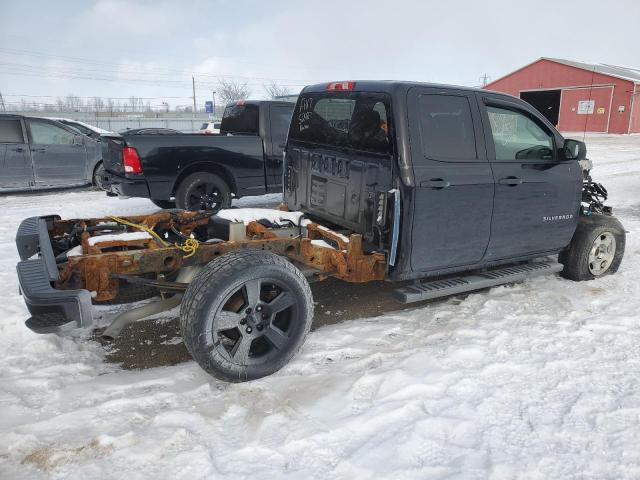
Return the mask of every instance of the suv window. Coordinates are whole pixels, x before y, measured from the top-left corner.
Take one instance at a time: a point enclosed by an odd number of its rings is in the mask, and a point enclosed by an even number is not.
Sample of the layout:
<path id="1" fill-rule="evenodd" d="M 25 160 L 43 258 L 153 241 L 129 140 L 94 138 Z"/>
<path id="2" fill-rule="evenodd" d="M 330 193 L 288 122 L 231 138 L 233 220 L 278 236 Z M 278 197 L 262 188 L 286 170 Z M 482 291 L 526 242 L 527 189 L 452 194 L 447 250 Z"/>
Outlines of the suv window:
<path id="1" fill-rule="evenodd" d="M 24 143 L 23 134 L 20 120 L 16 119 L 0 119 L 0 143 Z"/>
<path id="2" fill-rule="evenodd" d="M 32 143 L 37 144 L 50 145 L 54 144 L 61 145 L 73 145 L 75 134 L 51 123 L 34 120 L 29 120 L 29 127 L 30 125 Z"/>
<path id="3" fill-rule="evenodd" d="M 493 106 L 487 106 L 487 110 L 496 152 L 496 160 L 513 161 L 529 159 L 548 160 L 553 160 L 553 137 L 526 114 L 517 110 Z"/>
<path id="4" fill-rule="evenodd" d="M 344 147 L 376 153 L 391 153 L 391 142 L 389 137 L 388 116 L 389 98 L 387 94 L 355 92 L 323 93 L 307 94 L 299 98 L 292 121 L 289 134 L 290 138 L 295 140 L 334 147 Z"/>
<path id="5" fill-rule="evenodd" d="M 428 158 L 432 160 L 451 161 L 472 161 L 477 159 L 476 143 L 470 106 L 467 97 L 462 96 L 435 94 L 424 94 L 419 96 L 420 129 L 423 153 Z"/>
<path id="6" fill-rule="evenodd" d="M 229 133 L 259 135 L 259 108 L 257 105 L 241 104 L 233 104 L 226 107 L 222 119 L 221 133 Z"/>

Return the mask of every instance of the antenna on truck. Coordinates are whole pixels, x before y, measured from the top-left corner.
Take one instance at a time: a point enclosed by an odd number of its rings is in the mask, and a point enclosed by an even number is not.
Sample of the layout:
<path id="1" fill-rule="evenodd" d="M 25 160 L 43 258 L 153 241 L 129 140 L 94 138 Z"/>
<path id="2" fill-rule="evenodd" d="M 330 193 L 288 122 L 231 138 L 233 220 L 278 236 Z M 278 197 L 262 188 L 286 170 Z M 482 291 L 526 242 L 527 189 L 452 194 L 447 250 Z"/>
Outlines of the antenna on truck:
<path id="1" fill-rule="evenodd" d="M 594 78 L 596 70 L 596 65 L 593 65 L 591 80 L 591 83 L 589 89 L 589 96 L 588 105 L 590 105 L 592 98 L 592 94 L 594 82 Z M 583 142 L 584 142 L 586 135 L 586 130 L 589 117 L 592 114 L 589 114 L 587 109 L 587 114 L 585 115 L 585 119 L 583 131 Z M 594 111 L 595 109 L 595 103 L 594 105 Z"/>

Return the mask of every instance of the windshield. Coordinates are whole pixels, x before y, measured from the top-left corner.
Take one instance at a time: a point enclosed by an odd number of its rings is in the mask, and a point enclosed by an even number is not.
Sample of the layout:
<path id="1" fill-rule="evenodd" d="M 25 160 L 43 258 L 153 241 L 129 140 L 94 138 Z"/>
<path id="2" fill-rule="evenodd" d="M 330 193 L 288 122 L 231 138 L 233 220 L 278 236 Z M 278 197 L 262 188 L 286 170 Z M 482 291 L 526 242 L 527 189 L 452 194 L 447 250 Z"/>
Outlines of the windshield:
<path id="1" fill-rule="evenodd" d="M 303 94 L 298 100 L 291 124 L 289 138 L 293 140 L 336 147 L 341 147 L 380 153 L 388 153 L 392 150 L 389 135 L 389 95 L 379 93 L 345 92 Z"/>
<path id="2" fill-rule="evenodd" d="M 223 116 L 220 129 L 222 133 L 259 135 L 259 110 L 257 105 L 243 104 L 234 104 L 226 106 Z"/>

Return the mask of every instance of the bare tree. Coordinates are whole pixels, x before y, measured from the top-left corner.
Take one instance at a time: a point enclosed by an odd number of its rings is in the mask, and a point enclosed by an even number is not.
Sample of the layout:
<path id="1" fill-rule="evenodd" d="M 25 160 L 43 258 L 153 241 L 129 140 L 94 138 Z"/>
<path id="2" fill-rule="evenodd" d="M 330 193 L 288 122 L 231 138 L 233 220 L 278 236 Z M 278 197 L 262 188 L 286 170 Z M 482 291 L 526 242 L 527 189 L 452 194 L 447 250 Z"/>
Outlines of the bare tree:
<path id="1" fill-rule="evenodd" d="M 263 87 L 268 96 L 273 99 L 280 97 L 286 96 L 291 94 L 289 88 L 281 85 L 274 81 L 270 82 L 272 83 L 267 84 L 263 84 Z"/>
<path id="2" fill-rule="evenodd" d="M 104 107 L 104 101 L 101 97 L 95 96 L 97 97 L 93 97 L 91 101 L 91 105 L 92 109 L 96 112 L 101 111 Z"/>
<path id="3" fill-rule="evenodd" d="M 65 103 L 63 99 L 59 97 L 56 100 L 56 107 L 58 111 L 63 112 L 65 109 Z"/>
<path id="4" fill-rule="evenodd" d="M 218 95 L 224 103 L 228 103 L 246 99 L 251 94 L 251 90 L 248 88 L 247 83 L 241 83 L 237 81 L 220 79 L 217 91 Z"/>
<path id="5" fill-rule="evenodd" d="M 70 111 L 75 112 L 80 111 L 83 106 L 83 102 L 81 98 L 74 94 L 70 94 L 65 97 L 65 107 Z"/>

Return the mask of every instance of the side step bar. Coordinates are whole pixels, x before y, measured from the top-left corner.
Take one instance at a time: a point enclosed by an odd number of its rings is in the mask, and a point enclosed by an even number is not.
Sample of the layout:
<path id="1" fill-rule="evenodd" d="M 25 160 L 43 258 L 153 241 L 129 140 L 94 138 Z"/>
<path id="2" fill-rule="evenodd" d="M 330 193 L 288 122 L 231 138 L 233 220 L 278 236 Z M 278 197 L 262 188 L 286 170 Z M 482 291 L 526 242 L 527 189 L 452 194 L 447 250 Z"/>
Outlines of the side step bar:
<path id="1" fill-rule="evenodd" d="M 563 265 L 554 261 L 547 261 L 507 266 L 468 275 L 430 281 L 407 286 L 392 291 L 392 297 L 402 303 L 412 303 L 466 292 L 520 281 L 537 276 L 559 272 L 563 269 Z"/>

